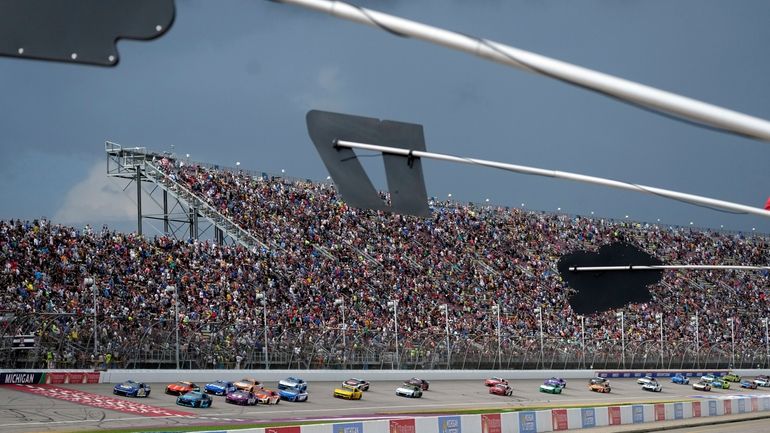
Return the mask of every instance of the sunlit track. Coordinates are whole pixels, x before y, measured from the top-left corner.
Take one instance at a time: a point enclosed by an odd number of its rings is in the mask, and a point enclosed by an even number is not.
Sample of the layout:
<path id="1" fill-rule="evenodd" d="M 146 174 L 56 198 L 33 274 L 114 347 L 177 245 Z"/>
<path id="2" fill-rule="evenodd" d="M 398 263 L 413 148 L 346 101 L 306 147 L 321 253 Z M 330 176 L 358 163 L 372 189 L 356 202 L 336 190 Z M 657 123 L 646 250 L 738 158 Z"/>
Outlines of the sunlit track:
<path id="1" fill-rule="evenodd" d="M 400 382 L 375 382 L 360 402 L 335 399 L 331 395 L 338 382 L 310 382 L 310 400 L 304 403 L 282 402 L 278 405 L 249 407 L 228 405 L 222 397 L 216 397 L 212 409 L 183 409 L 195 414 L 191 416 L 147 417 L 79 405 L 75 403 L 14 391 L 12 387 L 0 386 L 0 431 L 5 433 L 68 432 L 129 427 L 139 430 L 166 427 L 283 422 L 322 420 L 380 419 L 407 415 L 434 414 L 471 409 L 517 410 L 526 408 L 615 405 L 630 403 L 680 401 L 697 399 L 699 395 L 713 398 L 754 395 L 770 395 L 770 389 L 742 390 L 733 385 L 733 389 L 712 391 L 708 393 L 696 392 L 689 386 L 672 384 L 664 381 L 663 391 L 659 393 L 646 392 L 632 379 L 612 379 L 612 393 L 600 394 L 589 391 L 585 380 L 570 380 L 562 395 L 545 394 L 538 392 L 539 380 L 522 380 L 512 382 L 514 393 L 511 397 L 491 396 L 481 381 L 435 381 L 421 399 L 413 400 L 395 396 L 394 391 Z M 178 409 L 173 396 L 163 394 L 164 384 L 152 384 L 153 392 L 149 398 L 129 400 L 161 408 Z M 112 384 L 61 385 L 68 388 L 112 397 Z M 267 383 L 267 387 L 275 387 L 275 383 Z"/>

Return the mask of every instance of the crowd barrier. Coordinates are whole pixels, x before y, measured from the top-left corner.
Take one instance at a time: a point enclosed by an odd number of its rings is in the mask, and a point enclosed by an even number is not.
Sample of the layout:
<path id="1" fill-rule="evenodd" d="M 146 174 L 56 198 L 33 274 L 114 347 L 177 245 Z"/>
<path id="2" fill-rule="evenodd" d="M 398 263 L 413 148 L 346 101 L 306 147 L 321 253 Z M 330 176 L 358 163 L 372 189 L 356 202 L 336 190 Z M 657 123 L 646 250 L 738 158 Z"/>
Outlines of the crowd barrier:
<path id="1" fill-rule="evenodd" d="M 89 370 L 15 370 L 13 371 L 0 371 L 0 384 L 92 384 L 101 382 L 101 372 Z"/>
<path id="2" fill-rule="evenodd" d="M 748 396 L 724 399 L 704 399 L 700 401 L 648 404 L 644 404 L 512 412 L 491 414 L 434 416 L 367 421 L 347 422 L 299 426 L 260 428 L 203 432 L 210 433 L 391 433 L 537 433 L 606 426 L 647 423 L 651 422 L 699 418 L 716 417 L 724 415 L 770 411 L 770 396 Z"/>

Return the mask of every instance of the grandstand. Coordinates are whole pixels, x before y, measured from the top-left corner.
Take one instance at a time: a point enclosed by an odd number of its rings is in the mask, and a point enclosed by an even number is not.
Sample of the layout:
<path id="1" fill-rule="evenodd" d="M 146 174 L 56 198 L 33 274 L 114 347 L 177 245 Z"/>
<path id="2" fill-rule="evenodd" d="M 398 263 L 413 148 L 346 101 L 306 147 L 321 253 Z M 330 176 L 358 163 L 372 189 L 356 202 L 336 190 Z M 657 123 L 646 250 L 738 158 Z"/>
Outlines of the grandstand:
<path id="1" fill-rule="evenodd" d="M 108 142 L 108 174 L 136 182 L 138 226 L 137 234 L 61 226 L 45 221 L 0 221 L 0 365 L 7 368 L 104 366 L 174 368 L 178 346 L 180 368 L 235 368 L 239 356 L 241 368 L 359 368 L 363 369 L 590 368 L 769 368 L 767 273 L 670 271 L 652 290 L 653 302 L 584 317 L 573 314 L 555 265 L 561 255 L 577 249 L 593 249 L 618 239 L 633 243 L 667 262 L 682 264 L 739 264 L 768 262 L 768 237 L 529 211 L 521 209 L 431 200 L 432 217 L 425 219 L 348 208 L 331 185 L 194 163 L 138 148 L 127 149 Z M 143 219 L 163 220 L 164 236 L 141 236 Z M 155 200 L 162 214 L 146 214 L 141 202 L 142 190 Z"/>

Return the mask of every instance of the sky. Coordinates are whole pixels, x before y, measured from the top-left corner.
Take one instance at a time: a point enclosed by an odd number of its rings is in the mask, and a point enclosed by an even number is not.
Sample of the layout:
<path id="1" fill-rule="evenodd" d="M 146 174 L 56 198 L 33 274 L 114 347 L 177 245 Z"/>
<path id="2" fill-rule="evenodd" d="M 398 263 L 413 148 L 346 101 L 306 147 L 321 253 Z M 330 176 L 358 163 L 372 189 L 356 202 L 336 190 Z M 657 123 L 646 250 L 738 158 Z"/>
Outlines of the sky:
<path id="1" fill-rule="evenodd" d="M 305 112 L 316 109 L 423 124 L 428 151 L 432 151 L 604 177 L 762 207 L 770 193 L 768 174 L 770 144 L 695 127 L 635 108 L 592 92 L 414 39 L 398 38 L 386 32 L 297 7 L 261 0 L 177 0 L 175 25 L 163 36 L 153 41 L 119 41 L 120 64 L 113 69 L 0 57 L 0 219 L 45 219 L 76 226 L 105 224 L 123 230 L 135 230 L 134 191 L 106 175 L 105 141 L 191 156 L 191 160 L 255 170 L 317 180 L 326 180 L 327 173 L 306 133 Z M 770 57 L 768 53 L 770 1 L 662 0 L 476 0 L 368 1 L 355 4 L 433 25 L 492 40 L 770 120 Z M 770 220 L 757 216 L 735 215 L 632 192 L 435 161 L 423 161 L 428 194 L 436 197 L 530 209 L 674 225 L 770 233 Z M 368 167 L 376 170 L 379 158 L 366 158 Z"/>

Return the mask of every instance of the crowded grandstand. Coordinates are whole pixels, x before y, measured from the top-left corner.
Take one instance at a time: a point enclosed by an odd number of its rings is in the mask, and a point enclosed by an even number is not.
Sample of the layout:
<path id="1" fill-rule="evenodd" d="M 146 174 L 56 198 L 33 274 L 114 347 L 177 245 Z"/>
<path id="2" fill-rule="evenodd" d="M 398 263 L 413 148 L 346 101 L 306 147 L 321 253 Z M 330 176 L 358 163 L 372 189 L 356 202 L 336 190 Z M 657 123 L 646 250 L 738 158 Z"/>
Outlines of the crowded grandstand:
<path id="1" fill-rule="evenodd" d="M 0 222 L 0 297 L 0 332 L 5 346 L 25 335 L 35 340 L 28 350 L 5 350 L 1 356 L 3 367 L 174 367 L 177 321 L 181 368 L 506 368 L 619 367 L 678 368 L 705 365 L 767 366 L 767 272 L 723 271 L 668 271 L 652 289 L 652 302 L 582 317 L 573 313 L 568 302 L 569 291 L 556 270 L 556 263 L 563 254 L 579 249 L 593 250 L 618 239 L 636 245 L 669 264 L 739 264 L 768 262 L 768 238 L 759 235 L 686 228 L 431 199 L 432 216 L 424 219 L 347 207 L 331 184 L 255 174 L 166 159 L 153 163 L 174 186 L 194 194 L 261 241 L 262 248 L 224 245 L 205 239 L 176 239 L 168 235 L 148 237 L 102 229 L 66 227 L 46 220 Z M 179 298 L 175 317 L 174 294 Z"/>

